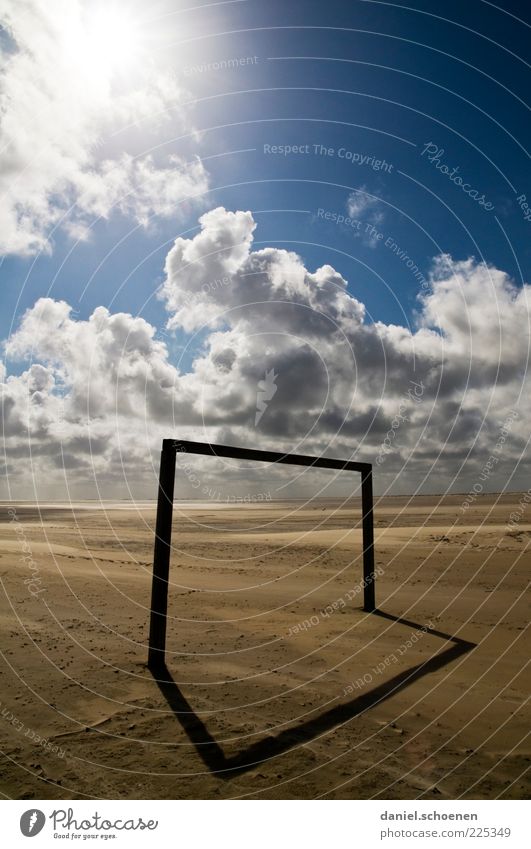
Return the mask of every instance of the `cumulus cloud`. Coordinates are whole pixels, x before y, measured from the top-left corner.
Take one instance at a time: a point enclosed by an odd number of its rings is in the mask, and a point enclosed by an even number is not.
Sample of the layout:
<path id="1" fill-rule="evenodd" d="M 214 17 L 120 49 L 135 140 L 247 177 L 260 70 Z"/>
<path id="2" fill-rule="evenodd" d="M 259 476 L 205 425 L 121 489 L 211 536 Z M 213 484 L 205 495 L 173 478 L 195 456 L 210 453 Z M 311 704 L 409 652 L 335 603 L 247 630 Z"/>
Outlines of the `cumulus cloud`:
<path id="1" fill-rule="evenodd" d="M 140 487 L 149 475 L 152 450 L 156 451 L 161 439 L 171 427 L 176 396 L 185 399 L 179 385 L 179 372 L 169 361 L 165 344 L 155 338 L 157 330 L 141 318 L 122 313 L 111 314 L 101 306 L 85 321 L 73 318 L 71 307 L 65 302 L 42 298 L 24 314 L 18 330 L 5 345 L 7 357 L 31 363 L 20 375 L 4 376 L 0 391 L 7 484 L 23 486 L 24 497 L 34 494 L 33 485 L 41 492 L 56 494 L 63 472 L 67 469 L 69 486 L 77 484 L 76 472 L 81 472 L 77 497 L 94 496 L 95 481 L 102 478 L 108 492 L 124 497 L 129 485 Z M 121 477 L 121 484 L 116 491 L 112 487 Z"/>
<path id="2" fill-rule="evenodd" d="M 185 98 L 173 76 L 140 54 L 135 57 L 143 72 L 141 80 L 132 68 L 121 69 L 116 58 L 127 34 L 117 29 L 106 42 L 104 38 L 107 20 L 93 18 L 97 5 L 86 0 L 4 0 L 1 13 L 2 37 L 0 41 L 0 191 L 3 199 L 0 211 L 0 252 L 27 255 L 49 248 L 48 235 L 52 227 L 60 222 L 75 237 L 87 237 L 87 222 L 94 216 L 108 217 L 115 208 L 145 225 L 152 215 L 174 215 L 180 199 L 201 194 L 207 187 L 206 173 L 198 160 L 188 163 L 176 155 L 155 161 L 149 154 L 135 157 L 122 148 L 119 153 L 106 150 L 106 142 L 117 129 L 133 124 L 151 127 L 172 116 L 178 120 L 181 131 L 191 128 L 181 105 Z M 134 7 L 128 6 L 127 13 L 134 14 Z"/>
<path id="3" fill-rule="evenodd" d="M 31 364 L 23 375 L 3 377 L 4 434 L 8 464 L 30 444 L 41 469 L 59 466 L 66 455 L 68 468 L 85 464 L 107 482 L 119 473 L 138 482 L 145 472 L 153 489 L 148 466 L 162 436 L 177 436 L 292 451 L 358 458 L 373 462 L 382 457 L 378 470 L 379 487 L 445 489 L 458 473 L 462 490 L 492 452 L 508 414 L 517 411 L 489 486 L 503 485 L 518 466 L 512 486 L 525 483 L 529 468 L 520 461 L 528 439 L 529 401 L 530 286 L 517 287 L 504 272 L 471 259 L 455 262 L 447 255 L 435 258 L 428 288 L 419 296 L 418 323 L 414 329 L 367 321 L 363 305 L 355 296 L 355 289 L 330 264 L 310 271 L 296 253 L 276 248 L 253 249 L 254 219 L 249 211 L 231 212 L 219 207 L 200 217 L 201 231 L 191 239 L 178 238 L 168 253 L 160 296 L 168 311 L 168 326 L 201 336 L 202 342 L 190 369 L 181 372 L 153 327 L 141 318 L 97 308 L 87 321 L 75 320 L 67 303 L 42 298 L 24 317 L 5 348 L 10 359 L 29 359 Z M 273 374 L 275 389 L 263 395 Z"/>
<path id="4" fill-rule="evenodd" d="M 220 206 L 200 217 L 201 232 L 193 239 L 178 238 L 167 256 L 165 267 L 165 280 L 159 293 L 172 315 L 168 322 L 170 328 L 180 326 L 189 331 L 199 328 L 206 322 L 240 325 L 250 320 L 255 328 L 259 325 L 295 333 L 298 322 L 305 331 L 312 326 L 313 332 L 323 335 L 331 330 L 330 322 L 363 321 L 364 306 L 346 292 L 346 280 L 328 264 L 311 273 L 306 269 L 300 257 L 293 252 L 268 248 L 258 251 L 250 252 L 255 223 L 250 212 L 228 212 Z"/>
<path id="5" fill-rule="evenodd" d="M 316 452 L 334 444 L 345 452 L 360 450 L 370 460 L 412 385 L 422 385 L 422 403 L 409 403 L 406 422 L 396 443 L 394 459 L 402 463 L 416 449 L 435 459 L 442 448 L 463 458 L 475 442 L 483 450 L 511 407 L 519 406 L 520 419 L 513 429 L 515 451 L 522 443 L 528 406 L 530 323 L 529 286 L 516 287 L 504 272 L 471 259 L 455 262 L 447 255 L 435 258 L 428 287 L 419 297 L 418 326 L 414 329 L 365 321 L 365 309 L 339 273 L 328 264 L 312 272 L 294 252 L 271 248 L 253 251 L 250 244 L 255 226 L 250 213 L 230 213 L 219 207 L 201 218 L 201 233 L 191 240 L 177 239 L 167 258 L 165 280 L 160 292 L 170 314 L 169 325 L 196 331 L 205 324 L 211 329 L 205 353 L 195 361 L 192 376 L 202 387 L 202 412 L 206 420 L 224 421 L 238 439 L 248 439 L 249 413 L 256 397 L 256 385 L 271 369 L 278 375 L 276 396 L 260 420 L 260 435 L 271 447 L 277 439 L 285 449 L 297 439 Z"/>

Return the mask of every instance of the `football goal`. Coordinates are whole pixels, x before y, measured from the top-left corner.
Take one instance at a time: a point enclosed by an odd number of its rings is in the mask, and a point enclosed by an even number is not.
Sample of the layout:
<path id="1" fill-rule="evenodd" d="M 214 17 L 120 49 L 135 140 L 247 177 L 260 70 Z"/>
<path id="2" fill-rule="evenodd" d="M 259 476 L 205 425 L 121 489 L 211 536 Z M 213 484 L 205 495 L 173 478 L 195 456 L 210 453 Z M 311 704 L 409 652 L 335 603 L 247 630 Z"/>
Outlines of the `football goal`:
<path id="1" fill-rule="evenodd" d="M 375 593 L 373 512 L 372 464 L 336 459 L 249 449 L 213 444 L 171 439 L 163 439 L 161 454 L 155 536 L 150 620 L 148 666 L 152 669 L 164 667 L 165 657 L 168 593 L 174 490 L 177 453 L 184 453 L 259 462 L 284 464 L 361 473 L 363 573 L 364 611 L 372 612 L 376 610 Z"/>

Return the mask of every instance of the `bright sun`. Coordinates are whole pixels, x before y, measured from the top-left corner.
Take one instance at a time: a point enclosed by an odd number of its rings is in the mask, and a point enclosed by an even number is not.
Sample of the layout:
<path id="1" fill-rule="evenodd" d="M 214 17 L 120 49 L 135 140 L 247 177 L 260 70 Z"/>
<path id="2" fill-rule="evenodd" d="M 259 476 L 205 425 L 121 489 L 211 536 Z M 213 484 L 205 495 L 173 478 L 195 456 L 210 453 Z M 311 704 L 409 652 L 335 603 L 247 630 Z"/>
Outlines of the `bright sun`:
<path id="1" fill-rule="evenodd" d="M 140 27 L 131 17 L 126 7 L 99 4 L 88 9 L 81 31 L 76 34 L 75 43 L 70 45 L 76 56 L 78 63 L 89 67 L 101 77 L 108 78 L 116 73 L 123 73 L 133 69 L 140 58 L 142 43 Z"/>

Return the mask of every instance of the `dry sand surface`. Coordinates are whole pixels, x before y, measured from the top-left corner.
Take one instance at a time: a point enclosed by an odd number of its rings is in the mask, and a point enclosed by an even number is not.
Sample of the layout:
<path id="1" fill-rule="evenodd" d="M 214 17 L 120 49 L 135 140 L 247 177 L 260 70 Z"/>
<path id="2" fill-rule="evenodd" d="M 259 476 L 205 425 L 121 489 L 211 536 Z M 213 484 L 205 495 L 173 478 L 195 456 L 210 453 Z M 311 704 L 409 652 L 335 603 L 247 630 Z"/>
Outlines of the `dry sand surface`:
<path id="1" fill-rule="evenodd" d="M 530 563 L 530 504 L 511 529 L 507 524 L 520 495 L 482 496 L 463 514 L 461 496 L 380 499 L 375 508 L 378 615 L 362 612 L 359 502 L 275 503 L 240 506 L 207 504 L 179 505 L 175 512 L 168 631 L 168 680 L 157 682 L 145 666 L 155 509 L 153 505 L 1 505 L 0 535 L 2 662 L 0 741 L 3 756 L 0 791 L 13 798 L 522 798 L 528 794 L 529 754 L 525 672 L 527 609 L 525 593 Z"/>

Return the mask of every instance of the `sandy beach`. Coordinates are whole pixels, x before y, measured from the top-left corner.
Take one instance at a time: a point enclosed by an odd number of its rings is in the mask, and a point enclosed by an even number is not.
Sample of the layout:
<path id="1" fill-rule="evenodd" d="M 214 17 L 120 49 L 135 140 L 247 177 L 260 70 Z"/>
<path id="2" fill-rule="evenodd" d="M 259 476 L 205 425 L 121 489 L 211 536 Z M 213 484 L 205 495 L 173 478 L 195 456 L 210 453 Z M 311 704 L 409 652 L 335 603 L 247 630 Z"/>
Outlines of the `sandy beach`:
<path id="1" fill-rule="evenodd" d="M 390 497 L 376 500 L 375 531 L 377 614 L 362 610 L 360 508 L 357 501 L 295 502 L 240 505 L 177 503 L 174 514 L 168 632 L 168 675 L 158 682 L 146 667 L 155 508 L 153 504 L 2 504 L 0 508 L 0 568 L 2 580 L 1 792 L 8 798 L 298 798 L 522 798 L 529 794 L 529 715 L 524 684 L 528 609 L 524 595 L 529 575 L 531 528 L 524 511 L 511 523 L 521 495 L 481 496 L 463 512 L 463 496 Z"/>

